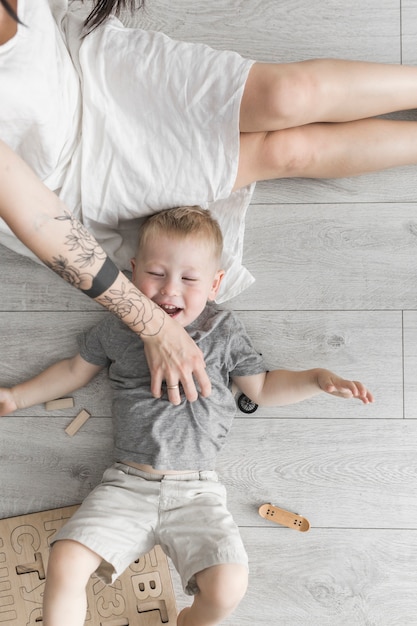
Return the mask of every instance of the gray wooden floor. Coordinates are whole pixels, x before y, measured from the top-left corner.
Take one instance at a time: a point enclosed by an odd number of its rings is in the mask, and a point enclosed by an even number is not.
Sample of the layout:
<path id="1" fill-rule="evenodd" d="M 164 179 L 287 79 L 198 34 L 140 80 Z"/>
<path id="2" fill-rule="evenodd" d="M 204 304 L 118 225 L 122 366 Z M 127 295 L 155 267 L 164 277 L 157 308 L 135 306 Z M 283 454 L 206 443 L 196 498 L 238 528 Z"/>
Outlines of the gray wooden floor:
<path id="1" fill-rule="evenodd" d="M 251 559 L 250 589 L 234 617 L 225 622 L 226 626 L 305 626 L 416 626 L 417 558 L 417 245 L 416 168 L 410 168 L 341 181 L 283 181 L 258 185 L 247 222 L 244 262 L 257 278 L 253 286 L 233 302 L 270 366 L 300 368 L 321 365 L 366 382 L 377 397 L 373 406 L 321 397 L 290 408 L 260 409 L 252 416 L 238 415 L 228 444 L 217 466 L 228 488 L 230 507 L 239 525 Z M 211 0 L 148 0 L 148 10 L 136 23 L 187 40 L 204 41 L 220 48 L 232 48 L 255 59 L 288 61 L 327 56 L 399 63 L 417 63 L 417 3 L 413 0 Z M 0 518 L 78 503 L 98 481 L 112 451 L 109 396 L 104 375 L 75 395 L 76 408 L 50 414 L 40 406 L 1 420 L 0 455 Z M 1 247 L 0 252 L 0 324 L 2 367 L 0 385 L 11 385 L 75 350 L 77 333 L 106 313 L 45 269 Z M 313 528 L 303 535 L 262 520 L 256 508 L 266 501 L 307 516 Z M 94 415 L 72 440 L 63 431 L 73 416 L 84 406 Z M 175 577 L 179 607 L 186 602 Z"/>

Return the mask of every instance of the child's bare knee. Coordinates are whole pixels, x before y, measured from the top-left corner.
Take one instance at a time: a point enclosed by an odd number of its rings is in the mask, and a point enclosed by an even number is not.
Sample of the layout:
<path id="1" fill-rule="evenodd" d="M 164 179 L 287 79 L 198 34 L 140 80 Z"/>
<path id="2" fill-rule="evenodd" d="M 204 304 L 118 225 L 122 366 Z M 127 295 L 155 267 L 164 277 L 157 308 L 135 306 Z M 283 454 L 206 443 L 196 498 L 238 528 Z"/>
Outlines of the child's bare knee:
<path id="1" fill-rule="evenodd" d="M 231 613 L 238 605 L 246 593 L 248 582 L 248 571 L 243 565 L 235 564 L 226 564 L 209 568 L 197 575 L 197 583 L 201 593 L 205 598 L 209 602 L 225 615 Z"/>
<path id="2" fill-rule="evenodd" d="M 70 540 L 59 540 L 52 547 L 48 562 L 47 575 L 47 582 L 66 586 L 84 588 L 86 585 L 91 575 L 97 568 L 101 560 L 100 557 L 78 542 Z"/>

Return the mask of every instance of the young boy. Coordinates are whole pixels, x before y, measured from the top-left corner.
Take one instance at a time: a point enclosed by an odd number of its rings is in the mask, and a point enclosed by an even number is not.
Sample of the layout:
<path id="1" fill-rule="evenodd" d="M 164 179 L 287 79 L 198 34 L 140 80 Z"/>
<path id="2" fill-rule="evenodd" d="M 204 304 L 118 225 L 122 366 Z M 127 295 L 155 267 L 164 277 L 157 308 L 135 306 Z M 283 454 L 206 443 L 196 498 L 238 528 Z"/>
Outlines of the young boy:
<path id="1" fill-rule="evenodd" d="M 213 303 L 224 273 L 220 268 L 222 241 L 220 229 L 208 212 L 196 207 L 183 207 L 162 212 L 150 217 L 141 230 L 136 257 L 132 262 L 134 283 L 145 295 L 186 328 L 203 352 L 212 385 L 212 394 L 192 403 L 181 397 L 177 379 L 166 381 L 166 387 L 178 393 L 175 407 L 166 397 L 155 399 L 150 392 L 150 377 L 141 340 L 118 319 L 110 315 L 80 338 L 80 354 L 53 365 L 38 376 L 10 389 L 0 389 L 0 415 L 64 395 L 86 384 L 104 367 L 108 367 L 114 395 L 112 409 L 115 433 L 115 464 L 105 472 L 102 482 L 85 500 L 74 516 L 56 536 L 50 555 L 44 601 L 43 626 L 83 626 L 86 611 L 85 586 L 94 571 L 107 583 L 114 581 L 130 563 L 159 543 L 172 560 L 180 575 L 186 593 L 194 596 L 193 604 L 179 613 L 178 626 L 215 626 L 234 610 L 245 593 L 247 582 L 247 557 L 238 529 L 226 507 L 225 490 L 214 471 L 216 457 L 231 427 L 236 408 L 231 389 L 232 382 L 258 405 L 280 405 L 297 402 L 324 391 L 337 396 L 358 398 L 364 403 L 373 402 L 373 396 L 362 383 L 345 380 L 323 368 L 296 372 L 283 370 L 266 371 L 262 359 L 253 347 L 238 317 L 231 312 L 218 309 Z"/>

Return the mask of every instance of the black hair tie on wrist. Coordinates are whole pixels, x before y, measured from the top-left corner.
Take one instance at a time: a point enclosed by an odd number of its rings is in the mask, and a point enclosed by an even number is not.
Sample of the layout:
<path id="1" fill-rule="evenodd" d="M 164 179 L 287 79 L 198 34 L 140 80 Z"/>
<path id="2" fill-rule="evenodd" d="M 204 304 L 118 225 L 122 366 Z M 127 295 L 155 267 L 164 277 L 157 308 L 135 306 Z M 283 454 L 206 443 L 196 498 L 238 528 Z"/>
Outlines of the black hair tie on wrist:
<path id="1" fill-rule="evenodd" d="M 108 256 L 104 263 L 93 280 L 91 289 L 81 290 L 90 298 L 94 299 L 100 296 L 114 283 L 119 273 L 119 270 L 110 258 Z"/>

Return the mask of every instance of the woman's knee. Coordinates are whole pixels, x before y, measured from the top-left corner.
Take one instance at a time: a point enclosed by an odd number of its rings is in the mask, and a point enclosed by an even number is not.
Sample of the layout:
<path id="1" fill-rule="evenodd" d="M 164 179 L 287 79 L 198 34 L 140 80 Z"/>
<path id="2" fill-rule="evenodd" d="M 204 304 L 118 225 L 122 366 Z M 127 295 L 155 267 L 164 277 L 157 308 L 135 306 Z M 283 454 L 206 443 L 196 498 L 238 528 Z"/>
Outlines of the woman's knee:
<path id="1" fill-rule="evenodd" d="M 319 156 L 318 149 L 311 134 L 305 127 L 298 128 L 272 132 L 268 134 L 265 140 L 264 155 L 266 169 L 270 168 L 272 172 L 271 178 L 282 178 L 301 177 L 308 176 L 314 168 Z"/>
<path id="2" fill-rule="evenodd" d="M 321 60 L 282 64 L 255 64 L 250 72 L 242 101 L 241 120 L 241 132 L 253 132 L 259 130 L 277 130 L 298 126 L 315 121 L 315 115 L 322 97 L 322 82 L 320 78 L 320 74 L 313 65 L 322 61 Z"/>
<path id="3" fill-rule="evenodd" d="M 258 169 L 258 180 L 266 180 L 270 179 L 300 177 L 309 176 L 309 172 L 313 171 L 315 164 L 319 157 L 319 151 L 310 133 L 303 127 L 278 131 L 274 131 L 265 134 L 264 138 L 260 147 L 256 162 L 256 166 Z"/>
<path id="4" fill-rule="evenodd" d="M 304 127 L 278 131 L 255 133 L 241 133 L 239 164 L 234 189 L 238 189 L 257 181 L 284 178 L 307 176 L 318 156 L 317 148 L 306 132 Z"/>

